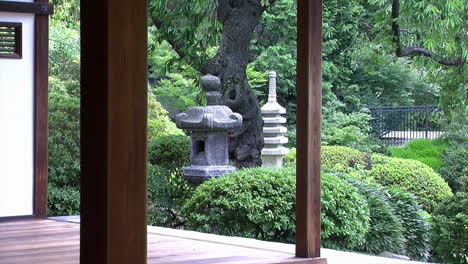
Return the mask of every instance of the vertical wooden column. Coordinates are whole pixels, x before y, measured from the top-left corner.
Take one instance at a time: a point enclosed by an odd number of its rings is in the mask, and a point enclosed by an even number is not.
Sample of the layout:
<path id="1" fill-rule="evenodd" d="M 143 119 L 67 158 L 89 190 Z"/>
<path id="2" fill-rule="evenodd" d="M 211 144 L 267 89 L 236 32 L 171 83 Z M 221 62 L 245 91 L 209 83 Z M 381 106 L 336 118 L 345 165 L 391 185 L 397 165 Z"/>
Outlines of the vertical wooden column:
<path id="1" fill-rule="evenodd" d="M 36 15 L 35 20 L 34 41 L 35 45 L 34 50 L 35 57 L 34 68 L 35 79 L 34 88 L 34 173 L 34 196 L 33 213 L 36 218 L 47 218 L 47 199 L 48 167 L 48 40 L 49 19 L 48 15 Z M 48 0 L 35 0 L 35 2 L 42 3 L 48 3 Z"/>
<path id="2" fill-rule="evenodd" d="M 321 110 L 322 94 L 321 81 L 322 41 L 322 0 L 298 0 L 297 33 L 297 147 L 296 206 L 296 256 L 306 258 L 320 258 L 320 190 L 320 156 L 321 130 Z"/>
<path id="3" fill-rule="evenodd" d="M 146 263 L 147 253 L 146 204 L 146 144 L 147 96 L 147 0 L 104 0 L 100 1 L 90 0 L 81 0 L 81 7 L 81 168 L 81 214 L 80 263 L 118 264 L 123 263 Z"/>

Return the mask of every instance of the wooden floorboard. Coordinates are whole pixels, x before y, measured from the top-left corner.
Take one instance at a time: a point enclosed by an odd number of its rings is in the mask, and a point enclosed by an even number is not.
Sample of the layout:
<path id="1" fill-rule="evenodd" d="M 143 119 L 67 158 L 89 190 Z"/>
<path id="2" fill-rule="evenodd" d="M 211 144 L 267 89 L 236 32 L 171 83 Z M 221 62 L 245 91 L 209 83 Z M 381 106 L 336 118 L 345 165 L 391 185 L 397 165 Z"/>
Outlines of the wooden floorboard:
<path id="1" fill-rule="evenodd" d="M 275 243 L 260 242 L 256 240 L 224 237 L 207 234 L 162 228 L 148 227 L 148 264 L 163 264 L 253 264 L 284 263 L 311 264 L 320 262 L 309 262 L 294 258 L 290 252 L 278 250 Z M 67 264 L 79 263 L 79 224 L 49 220 L 21 220 L 23 221 L 0 222 L 0 264 Z"/>

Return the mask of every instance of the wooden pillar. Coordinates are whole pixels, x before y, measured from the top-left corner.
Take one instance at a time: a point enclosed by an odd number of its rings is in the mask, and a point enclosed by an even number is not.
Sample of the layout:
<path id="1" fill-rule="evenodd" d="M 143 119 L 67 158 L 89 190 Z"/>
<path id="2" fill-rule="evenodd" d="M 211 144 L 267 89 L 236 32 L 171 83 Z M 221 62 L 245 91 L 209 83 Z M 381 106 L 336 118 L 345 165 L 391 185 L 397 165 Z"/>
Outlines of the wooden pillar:
<path id="1" fill-rule="evenodd" d="M 34 68 L 35 79 L 34 88 L 34 174 L 34 196 L 33 213 L 36 218 L 47 218 L 47 194 L 48 172 L 48 41 L 49 19 L 48 14 L 35 14 L 35 20 L 34 41 L 35 45 L 34 50 L 35 57 Z M 36 3 L 43 3 L 48 4 L 48 0 L 35 0 Z"/>
<path id="2" fill-rule="evenodd" d="M 106 0 L 102 1 L 81 0 L 81 164 L 81 216 L 80 263 L 92 263 L 111 264 L 130 263 L 135 264 L 146 263 L 147 253 L 146 208 L 146 158 L 147 94 L 147 0 Z"/>
<path id="3" fill-rule="evenodd" d="M 321 113 L 322 91 L 321 85 L 322 37 L 322 0 L 298 0 L 297 34 L 297 149 L 296 204 L 296 256 L 304 258 L 320 258 L 320 190 L 320 156 L 321 130 Z"/>

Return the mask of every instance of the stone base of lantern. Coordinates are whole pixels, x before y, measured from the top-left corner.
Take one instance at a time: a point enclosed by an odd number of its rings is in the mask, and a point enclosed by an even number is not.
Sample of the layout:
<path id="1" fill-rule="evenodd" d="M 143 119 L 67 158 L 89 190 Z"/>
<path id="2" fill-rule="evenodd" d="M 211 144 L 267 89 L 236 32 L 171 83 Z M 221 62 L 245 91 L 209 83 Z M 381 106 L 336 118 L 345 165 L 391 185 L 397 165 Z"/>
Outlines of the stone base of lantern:
<path id="1" fill-rule="evenodd" d="M 183 168 L 183 173 L 184 177 L 188 182 L 196 184 L 200 183 L 214 177 L 218 177 L 222 175 L 236 171 L 236 167 L 225 165 L 227 166 L 220 166 L 208 165 L 204 166 L 198 165 L 191 165 Z"/>
<path id="2" fill-rule="evenodd" d="M 261 156 L 262 162 L 263 163 L 262 165 L 263 167 L 276 168 L 282 168 L 283 166 L 283 156 Z"/>

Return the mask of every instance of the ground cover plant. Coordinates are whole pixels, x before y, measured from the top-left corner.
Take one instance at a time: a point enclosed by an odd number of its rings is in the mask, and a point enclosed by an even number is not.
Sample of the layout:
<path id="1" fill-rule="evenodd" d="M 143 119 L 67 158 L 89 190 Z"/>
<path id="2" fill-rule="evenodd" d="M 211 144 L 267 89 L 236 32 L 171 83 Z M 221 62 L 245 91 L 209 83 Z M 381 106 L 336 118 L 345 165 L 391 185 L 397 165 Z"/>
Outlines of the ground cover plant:
<path id="1" fill-rule="evenodd" d="M 438 171 L 443 167 L 444 163 L 442 157 L 444 152 L 449 148 L 449 144 L 447 140 L 443 139 L 430 140 L 428 139 L 417 139 L 410 141 L 401 147 L 389 147 L 389 151 L 392 157 L 408 159 L 417 160 L 427 165 L 433 169 L 433 170 Z"/>

